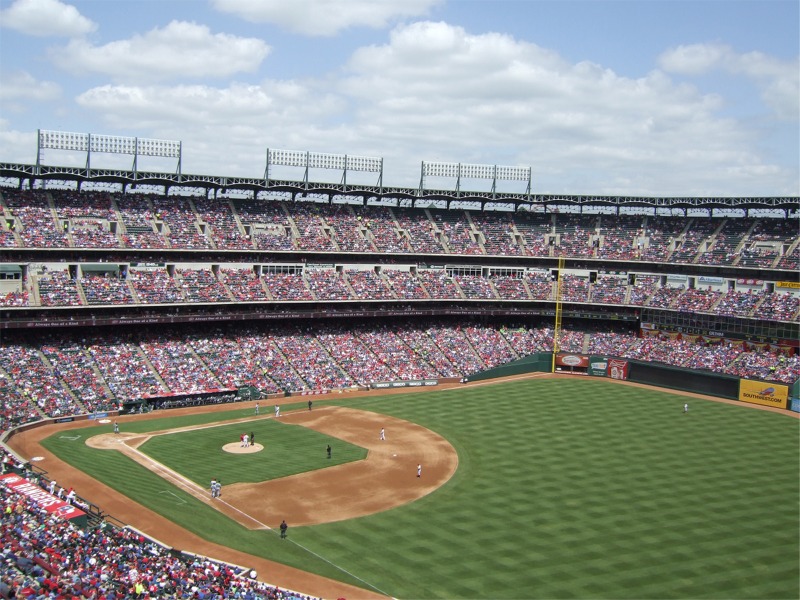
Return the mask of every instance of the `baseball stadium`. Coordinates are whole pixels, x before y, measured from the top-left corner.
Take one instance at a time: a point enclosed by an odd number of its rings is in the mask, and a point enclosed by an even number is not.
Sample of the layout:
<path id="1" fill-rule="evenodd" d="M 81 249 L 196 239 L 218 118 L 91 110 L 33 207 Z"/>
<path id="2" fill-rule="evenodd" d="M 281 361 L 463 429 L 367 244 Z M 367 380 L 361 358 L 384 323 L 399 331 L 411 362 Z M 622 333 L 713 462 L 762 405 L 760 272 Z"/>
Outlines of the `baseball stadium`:
<path id="1" fill-rule="evenodd" d="M 530 167 L 422 162 L 419 188 L 384 186 L 382 158 L 269 149 L 263 178 L 182 174 L 180 142 L 39 130 L 37 156 L 45 149 L 86 152 L 85 167 L 0 163 L 0 361 L 4 577 L 16 577 L 31 594 L 16 597 L 321 599 L 436 598 L 800 598 L 800 455 L 797 444 L 800 409 L 800 199 L 796 197 L 651 197 L 534 194 Z M 90 152 L 133 156 L 130 170 L 93 168 Z M 175 172 L 139 171 L 139 153 L 177 160 Z M 301 171 L 295 179 L 272 178 L 275 166 Z M 518 182 L 523 191 L 499 192 L 502 181 Z M 354 173 L 371 177 L 376 183 L 348 183 Z M 431 178 L 453 185 L 430 187 Z"/>

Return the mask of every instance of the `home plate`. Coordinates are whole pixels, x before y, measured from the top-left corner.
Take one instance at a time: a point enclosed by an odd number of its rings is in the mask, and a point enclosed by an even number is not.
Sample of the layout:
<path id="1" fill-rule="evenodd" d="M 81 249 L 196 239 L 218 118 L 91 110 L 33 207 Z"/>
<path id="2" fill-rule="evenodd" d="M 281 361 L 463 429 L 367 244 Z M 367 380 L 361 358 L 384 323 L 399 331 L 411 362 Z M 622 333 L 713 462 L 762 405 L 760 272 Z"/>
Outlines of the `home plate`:
<path id="1" fill-rule="evenodd" d="M 397 457 L 397 454 L 394 454 L 391 456 L 396 457 Z"/>

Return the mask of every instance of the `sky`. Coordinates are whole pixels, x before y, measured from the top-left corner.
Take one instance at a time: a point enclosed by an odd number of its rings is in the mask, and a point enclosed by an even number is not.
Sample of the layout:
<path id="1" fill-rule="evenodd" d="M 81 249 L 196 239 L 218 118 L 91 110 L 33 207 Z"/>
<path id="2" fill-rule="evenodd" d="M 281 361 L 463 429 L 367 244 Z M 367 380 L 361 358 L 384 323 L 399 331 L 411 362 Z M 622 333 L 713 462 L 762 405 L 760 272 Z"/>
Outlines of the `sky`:
<path id="1" fill-rule="evenodd" d="M 0 162 L 36 163 L 37 129 L 181 141 L 183 174 L 264 177 L 267 149 L 383 158 L 383 185 L 419 187 L 422 162 L 531 167 L 533 193 L 677 197 L 800 196 L 800 3 L 796 0 L 627 0 L 0 0 Z M 86 154 L 46 149 L 40 162 L 60 166 L 85 164 Z M 92 154 L 92 167 L 131 168 L 132 156 Z M 140 158 L 139 169 L 175 172 L 176 159 Z M 272 167 L 269 177 L 303 180 L 303 168 Z M 334 183 L 342 180 L 342 171 L 314 169 L 309 179 Z M 462 190 L 491 190 L 492 180 L 471 179 L 458 182 Z M 349 183 L 377 184 L 375 172 L 347 172 Z M 426 188 L 455 189 L 455 178 L 426 177 Z M 497 191 L 525 192 L 526 181 L 499 181 Z"/>

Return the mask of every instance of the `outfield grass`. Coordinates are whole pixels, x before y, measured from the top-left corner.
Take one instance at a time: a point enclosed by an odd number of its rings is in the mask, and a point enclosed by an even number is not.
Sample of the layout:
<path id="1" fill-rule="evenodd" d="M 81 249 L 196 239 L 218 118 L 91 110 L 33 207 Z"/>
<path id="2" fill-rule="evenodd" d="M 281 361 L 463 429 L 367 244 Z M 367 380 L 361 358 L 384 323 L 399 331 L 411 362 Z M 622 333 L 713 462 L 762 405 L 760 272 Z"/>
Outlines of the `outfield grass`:
<path id="1" fill-rule="evenodd" d="M 800 598 L 800 518 L 800 454 L 798 450 L 798 420 L 745 407 L 692 399 L 688 416 L 681 413 L 685 397 L 594 380 L 566 378 L 461 388 L 431 393 L 319 400 L 315 404 L 337 403 L 396 416 L 422 424 L 447 438 L 459 452 L 459 469 L 442 489 L 407 506 L 350 521 L 291 529 L 290 544 L 276 544 L 272 533 L 248 532 L 175 488 L 173 493 L 192 507 L 174 508 L 175 499 L 158 492 L 168 485 L 115 452 L 97 451 L 53 435 L 45 445 L 69 462 L 211 540 L 351 583 L 366 582 L 381 592 L 401 598 Z M 163 429 L 185 425 L 181 418 L 169 422 L 137 422 L 136 429 Z M 317 444 L 297 449 L 318 461 L 319 449 Z M 235 410 L 230 414 L 201 415 L 216 420 L 241 416 Z"/>

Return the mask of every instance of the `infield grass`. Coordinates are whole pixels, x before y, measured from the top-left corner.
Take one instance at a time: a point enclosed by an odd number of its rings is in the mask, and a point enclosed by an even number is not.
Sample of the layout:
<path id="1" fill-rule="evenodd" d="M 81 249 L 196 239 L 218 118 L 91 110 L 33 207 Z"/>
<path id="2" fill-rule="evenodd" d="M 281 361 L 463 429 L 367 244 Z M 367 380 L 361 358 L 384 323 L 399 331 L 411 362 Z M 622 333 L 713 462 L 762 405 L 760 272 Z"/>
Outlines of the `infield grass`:
<path id="1" fill-rule="evenodd" d="M 690 414 L 681 413 L 685 397 L 661 391 L 624 386 L 601 380 L 566 378 L 464 387 L 436 392 L 346 399 L 346 395 L 315 400 L 315 405 L 340 404 L 391 415 L 424 425 L 447 438 L 459 452 L 459 467 L 452 480 L 434 493 L 406 506 L 350 521 L 290 529 L 290 544 L 278 544 L 272 532 L 249 532 L 115 452 L 98 451 L 55 435 L 44 443 L 64 459 L 182 525 L 218 543 L 403 598 L 800 598 L 800 458 L 797 419 L 739 406 L 689 398 Z M 184 418 L 130 424 L 143 431 L 184 426 Z M 319 463 L 320 441 L 294 448 Z M 213 421 L 240 417 L 242 411 L 192 416 Z M 202 435 L 189 444 L 198 463 L 204 459 Z M 277 440 L 286 428 L 264 434 Z"/>

